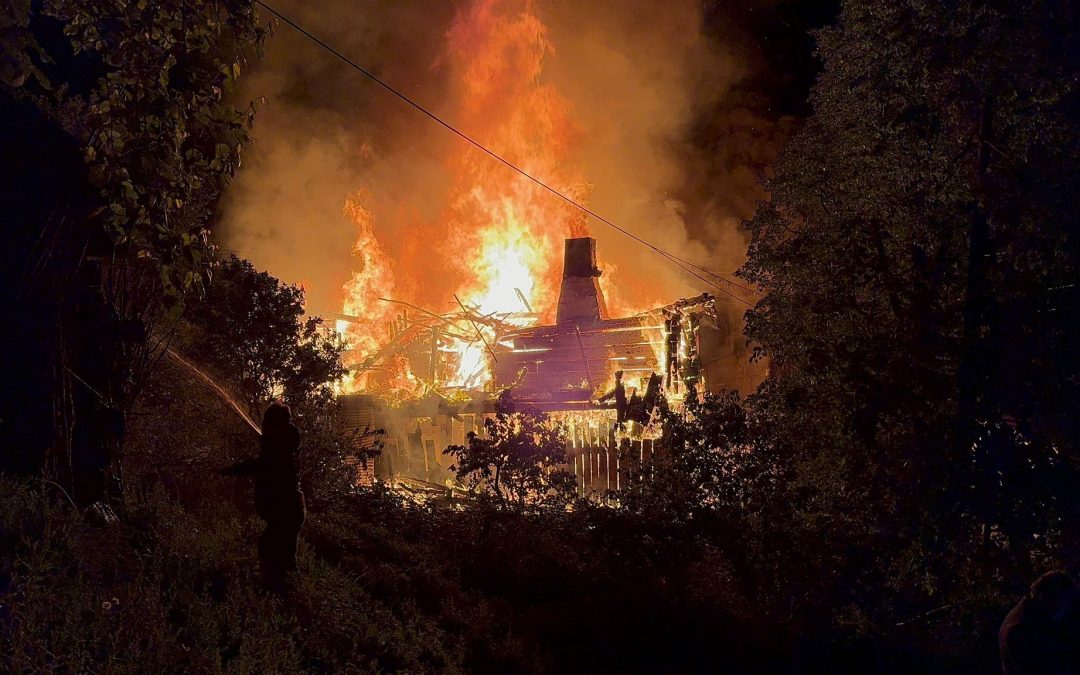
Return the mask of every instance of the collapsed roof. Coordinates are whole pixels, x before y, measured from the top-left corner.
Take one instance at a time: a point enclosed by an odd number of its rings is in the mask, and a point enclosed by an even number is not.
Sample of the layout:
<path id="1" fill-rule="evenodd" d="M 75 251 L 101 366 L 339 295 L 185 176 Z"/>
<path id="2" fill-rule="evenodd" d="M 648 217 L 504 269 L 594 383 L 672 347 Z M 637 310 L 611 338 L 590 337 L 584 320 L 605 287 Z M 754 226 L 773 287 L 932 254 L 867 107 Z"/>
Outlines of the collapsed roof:
<path id="1" fill-rule="evenodd" d="M 383 359 L 403 353 L 413 365 L 411 370 L 427 384 L 427 396 L 468 393 L 472 401 L 492 400 L 498 392 L 510 389 L 514 399 L 545 410 L 578 410 L 598 407 L 597 399 L 612 386 L 616 371 L 622 371 L 627 389 L 643 391 L 651 374 L 657 374 L 668 397 L 682 395 L 691 384 L 712 389 L 737 384 L 727 381 L 717 363 L 723 361 L 737 332 L 728 319 L 717 313 L 714 298 L 706 294 L 628 317 L 611 319 L 599 285 L 595 239 L 586 237 L 565 239 L 564 265 L 555 325 L 522 327 L 513 321 L 522 315 L 500 316 L 484 315 L 462 304 L 455 314 L 439 315 L 409 304 L 384 347 L 352 367 L 358 370 L 377 369 Z M 448 356 L 439 350 L 440 340 L 462 337 L 463 327 L 476 330 L 471 339 L 482 341 L 492 380 L 483 390 L 473 382 L 452 380 L 453 365 L 441 361 Z M 493 342 L 480 336 L 480 326 L 494 333 Z"/>

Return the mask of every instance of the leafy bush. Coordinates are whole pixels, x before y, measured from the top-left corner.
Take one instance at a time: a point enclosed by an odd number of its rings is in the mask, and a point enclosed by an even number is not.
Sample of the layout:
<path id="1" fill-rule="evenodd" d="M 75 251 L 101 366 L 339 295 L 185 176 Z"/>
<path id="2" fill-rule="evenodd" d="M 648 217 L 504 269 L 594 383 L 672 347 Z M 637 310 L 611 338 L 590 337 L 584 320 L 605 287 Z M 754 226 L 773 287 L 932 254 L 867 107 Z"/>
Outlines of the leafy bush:
<path id="1" fill-rule="evenodd" d="M 565 508 L 575 497 L 576 479 L 562 467 L 566 464 L 566 432 L 553 420 L 541 413 L 508 411 L 505 401 L 501 401 L 499 410 L 494 417 L 485 419 L 486 438 L 470 432 L 466 445 L 452 445 L 443 452 L 456 461 L 450 468 L 459 480 L 468 486 L 470 493 L 496 502 L 505 508 Z"/>

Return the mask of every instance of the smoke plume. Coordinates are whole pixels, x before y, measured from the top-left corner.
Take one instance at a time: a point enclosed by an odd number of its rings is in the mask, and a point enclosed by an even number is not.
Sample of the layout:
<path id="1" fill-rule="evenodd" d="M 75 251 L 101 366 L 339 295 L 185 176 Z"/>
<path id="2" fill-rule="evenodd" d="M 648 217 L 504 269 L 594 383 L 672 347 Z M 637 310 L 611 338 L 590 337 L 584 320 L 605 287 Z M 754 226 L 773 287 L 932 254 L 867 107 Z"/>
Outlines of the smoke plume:
<path id="1" fill-rule="evenodd" d="M 637 235 L 673 253 L 726 275 L 743 263 L 747 242 L 740 225 L 764 196 L 759 179 L 795 122 L 771 109 L 769 96 L 753 89 L 765 67 L 754 53 L 756 39 L 714 6 L 705 11 L 699 1 L 600 0 L 596 2 L 504 0 L 344 3 L 311 3 L 277 0 L 276 7 L 440 116 Z M 473 221 L 495 216 L 485 211 L 485 186 L 502 181 L 518 194 L 526 212 L 505 217 L 553 221 L 544 233 L 529 229 L 544 256 L 551 242 L 587 231 L 597 239 L 603 286 L 614 316 L 705 292 L 714 292 L 735 315 L 746 308 L 606 225 L 586 218 L 553 196 L 507 175 L 508 171 L 286 26 L 280 25 L 247 79 L 240 97 L 267 99 L 256 120 L 255 141 L 222 207 L 221 243 L 287 282 L 304 284 L 313 314 L 340 312 L 349 284 L 446 312 L 487 242 L 468 235 Z M 553 289 L 540 283 L 531 300 L 542 314 L 554 307 Z M 372 321 L 390 320 L 392 307 L 371 305 L 361 308 Z M 546 117 L 536 117 L 529 106 L 545 107 Z M 552 259 L 561 264 L 561 242 Z"/>

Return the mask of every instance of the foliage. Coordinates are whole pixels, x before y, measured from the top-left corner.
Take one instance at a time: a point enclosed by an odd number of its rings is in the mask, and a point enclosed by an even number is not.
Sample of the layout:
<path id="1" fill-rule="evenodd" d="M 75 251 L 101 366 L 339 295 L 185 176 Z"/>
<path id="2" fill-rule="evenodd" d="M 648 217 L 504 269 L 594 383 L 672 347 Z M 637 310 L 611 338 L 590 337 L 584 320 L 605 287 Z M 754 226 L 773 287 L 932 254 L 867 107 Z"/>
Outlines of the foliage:
<path id="1" fill-rule="evenodd" d="M 847 597 L 875 631 L 946 604 L 957 623 L 969 602 L 1018 590 L 1047 565 L 1080 562 L 1071 546 L 1078 528 L 1076 418 L 1080 378 L 1075 317 L 1080 248 L 1074 229 L 1080 209 L 1080 120 L 1075 113 L 1080 84 L 1076 9 L 1053 2 L 1010 4 L 853 1 L 844 3 L 839 23 L 818 35 L 824 70 L 811 96 L 815 112 L 783 152 L 767 185 L 771 196 L 749 223 L 753 243 L 741 275 L 769 292 L 748 315 L 747 334 L 773 363 L 773 376 L 751 402 L 761 435 L 755 447 L 763 459 L 783 471 L 791 547 L 826 541 L 807 580 L 838 570 L 852 585 Z M 977 629 L 985 639 L 994 626 L 984 624 Z"/>
<path id="2" fill-rule="evenodd" d="M 321 405 L 304 407 L 296 421 L 302 435 L 301 480 L 309 511 L 321 511 L 336 507 L 346 498 L 356 493 L 361 482 L 360 471 L 361 466 L 369 467 L 383 450 L 384 430 L 369 428 L 347 428 L 343 422 L 339 404 L 334 401 Z"/>
<path id="3" fill-rule="evenodd" d="M 14 672 L 172 672 L 178 667 L 211 673 L 380 671 L 455 672 L 460 657 L 429 616 L 407 606 L 394 606 L 372 596 L 355 575 L 303 548 L 300 559 L 306 573 L 292 598 L 269 595 L 259 587 L 253 545 L 259 527 L 254 518 L 241 516 L 232 505 L 205 500 L 185 508 L 158 489 L 135 490 L 125 501 L 131 507 L 123 524 L 101 531 L 73 517 L 69 507 L 46 492 L 0 476 L 0 533 L 10 554 L 0 567 L 0 655 L 4 670 Z"/>
<path id="4" fill-rule="evenodd" d="M 179 333 L 175 345 L 202 368 L 210 371 L 224 389 L 238 391 L 251 416 L 257 420 L 270 401 L 280 397 L 293 408 L 293 420 L 302 432 L 301 477 L 309 508 L 320 509 L 356 490 L 358 463 L 369 462 L 381 452 L 381 429 L 344 429 L 339 405 L 333 398 L 333 383 L 345 373 L 341 360 L 343 340 L 318 317 L 305 317 L 303 289 L 285 284 L 265 272 L 257 271 L 248 261 L 232 256 L 214 266 L 215 275 L 205 297 L 187 307 L 185 327 Z M 187 425 L 198 425 L 198 419 L 187 418 Z M 191 372 L 180 371 L 179 376 L 190 379 Z M 163 387 L 160 379 L 151 390 Z"/>
<path id="5" fill-rule="evenodd" d="M 325 383 L 340 373 L 339 344 L 318 320 L 303 320 L 302 294 L 233 258 L 224 263 L 205 301 L 192 307 L 183 341 L 219 375 L 240 385 L 252 409 L 279 392 L 297 406 L 313 489 L 295 593 L 286 598 L 267 596 L 254 583 L 256 522 L 243 491 L 214 477 L 214 469 L 253 452 L 254 440 L 216 401 L 172 368 L 161 368 L 131 422 L 122 523 L 96 529 L 79 519 L 52 484 L 0 479 L 0 603 L 0 658 L 11 671 L 167 671 L 180 662 L 204 672 L 365 671 L 448 672 L 679 671 L 984 672 L 996 666 L 995 631 L 1009 604 L 1040 570 L 1078 563 L 1076 326 L 1077 202 L 1080 197 L 1077 10 L 1068 4 L 849 0 L 837 25 L 819 34 L 825 70 L 813 93 L 814 115 L 786 149 L 768 186 L 771 197 L 749 224 L 753 239 L 743 276 L 769 292 L 748 317 L 748 331 L 773 373 L 754 397 L 690 396 L 684 410 L 666 412 L 658 451 L 605 507 L 572 499 L 574 479 L 561 470 L 565 439 L 546 417 L 502 410 L 468 445 L 448 448 L 459 477 L 485 498 L 466 508 L 412 505 L 385 491 L 352 489 L 347 462 L 354 443 L 336 429 Z M 199 254 L 203 216 L 235 163 L 243 119 L 219 105 L 237 54 L 257 40 L 250 5 L 116 2 L 19 4 L 3 17 L 0 78 L 79 137 L 102 195 L 110 245 L 175 298 L 198 285 L 206 260 Z"/>
<path id="6" fill-rule="evenodd" d="M 240 150 L 247 141 L 253 110 L 237 110 L 226 100 L 241 70 L 267 33 L 258 23 L 253 3 L 243 0 L 220 2 L 148 2 L 144 0 L 54 0 L 36 4 L 15 0 L 4 17 L 5 37 L 0 84 L 37 103 L 44 113 L 82 143 L 91 181 L 100 191 L 101 203 L 94 217 L 115 247 L 112 257 L 130 264 L 152 262 L 165 295 L 178 310 L 186 293 L 201 288 L 208 252 L 206 221 L 209 210 L 239 165 Z"/>
<path id="7" fill-rule="evenodd" d="M 632 467 L 633 478 L 618 498 L 624 508 L 643 516 L 650 510 L 673 523 L 689 524 L 707 511 L 741 511 L 749 508 L 747 501 L 759 494 L 750 472 L 757 469 L 757 455 L 752 451 L 753 437 L 747 412 L 736 392 L 728 392 L 722 395 L 705 394 L 699 398 L 696 392 L 690 392 L 684 406 L 673 410 L 663 409 L 660 424 L 663 431 L 661 439 L 655 444 L 653 457 L 641 467 L 634 467 L 633 454 L 625 458 Z"/>
<path id="8" fill-rule="evenodd" d="M 565 462 L 565 436 L 563 430 L 543 413 L 503 411 L 485 420 L 485 437 L 470 432 L 467 445 L 450 446 L 444 452 L 456 461 L 449 470 L 473 492 L 494 500 L 504 507 L 522 510 L 529 508 L 564 508 L 574 498 L 576 483 L 574 476 L 561 467 Z"/>
<path id="9" fill-rule="evenodd" d="M 40 383 L 33 395 L 50 411 L 52 431 L 38 447 L 26 448 L 83 502 L 109 498 L 105 484 L 119 485 L 124 419 L 162 355 L 186 300 L 202 292 L 211 252 L 207 224 L 212 209 L 238 165 L 255 109 L 237 110 L 227 99 L 235 81 L 266 35 L 249 0 L 148 2 L 144 0 L 11 0 L 3 4 L 0 85 L 6 114 L 33 129 L 45 147 L 74 147 L 84 171 L 73 171 L 64 157 L 14 156 L 12 172 L 42 175 L 44 185 L 62 185 L 60 190 L 41 189 L 32 196 L 14 195 L 11 220 L 29 233 L 7 256 L 18 267 L 35 265 L 35 273 L 15 295 L 15 309 L 39 314 L 22 339 L 11 340 L 11 350 L 31 364 L 44 351 L 41 367 L 20 367 Z"/>
<path id="10" fill-rule="evenodd" d="M 256 414 L 274 398 L 281 398 L 293 406 L 326 406 L 332 397 L 332 384 L 345 373 L 340 357 L 344 347 L 340 337 L 318 317 L 304 317 L 304 293 L 301 288 L 284 284 L 267 273 L 258 271 L 248 261 L 231 256 L 215 267 L 214 279 L 205 298 L 191 306 L 185 318 L 195 328 L 183 341 L 188 349 L 225 379 L 236 384 L 250 410 Z"/>

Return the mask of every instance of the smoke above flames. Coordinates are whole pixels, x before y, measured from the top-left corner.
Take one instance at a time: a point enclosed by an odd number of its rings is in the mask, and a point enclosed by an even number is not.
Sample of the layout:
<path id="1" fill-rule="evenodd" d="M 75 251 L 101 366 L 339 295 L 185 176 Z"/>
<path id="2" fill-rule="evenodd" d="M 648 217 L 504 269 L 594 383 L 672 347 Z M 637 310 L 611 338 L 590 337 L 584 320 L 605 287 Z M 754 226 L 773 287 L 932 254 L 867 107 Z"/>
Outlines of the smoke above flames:
<path id="1" fill-rule="evenodd" d="M 545 182 L 664 249 L 720 272 L 733 272 L 744 260 L 747 242 L 740 225 L 764 196 L 759 179 L 794 126 L 792 119 L 771 112 L 751 86 L 761 66 L 744 46 L 754 41 L 716 15 L 705 17 L 698 1 L 602 0 L 585 4 L 566 0 L 430 0 L 426 2 L 314 3 L 278 0 L 278 8 L 455 126 Z M 239 95 L 265 98 L 245 164 L 222 204 L 221 243 L 283 280 L 304 285 L 312 314 L 345 313 L 364 321 L 342 326 L 359 355 L 371 354 L 392 335 L 401 307 L 378 298 L 403 300 L 440 313 L 455 309 L 458 299 L 483 312 L 531 311 L 544 321 L 554 316 L 564 237 L 590 235 L 596 237 L 602 286 L 615 317 L 713 289 L 615 230 L 593 220 L 435 124 L 284 25 L 279 27 Z M 731 311 L 738 315 L 746 307 L 732 302 Z"/>

